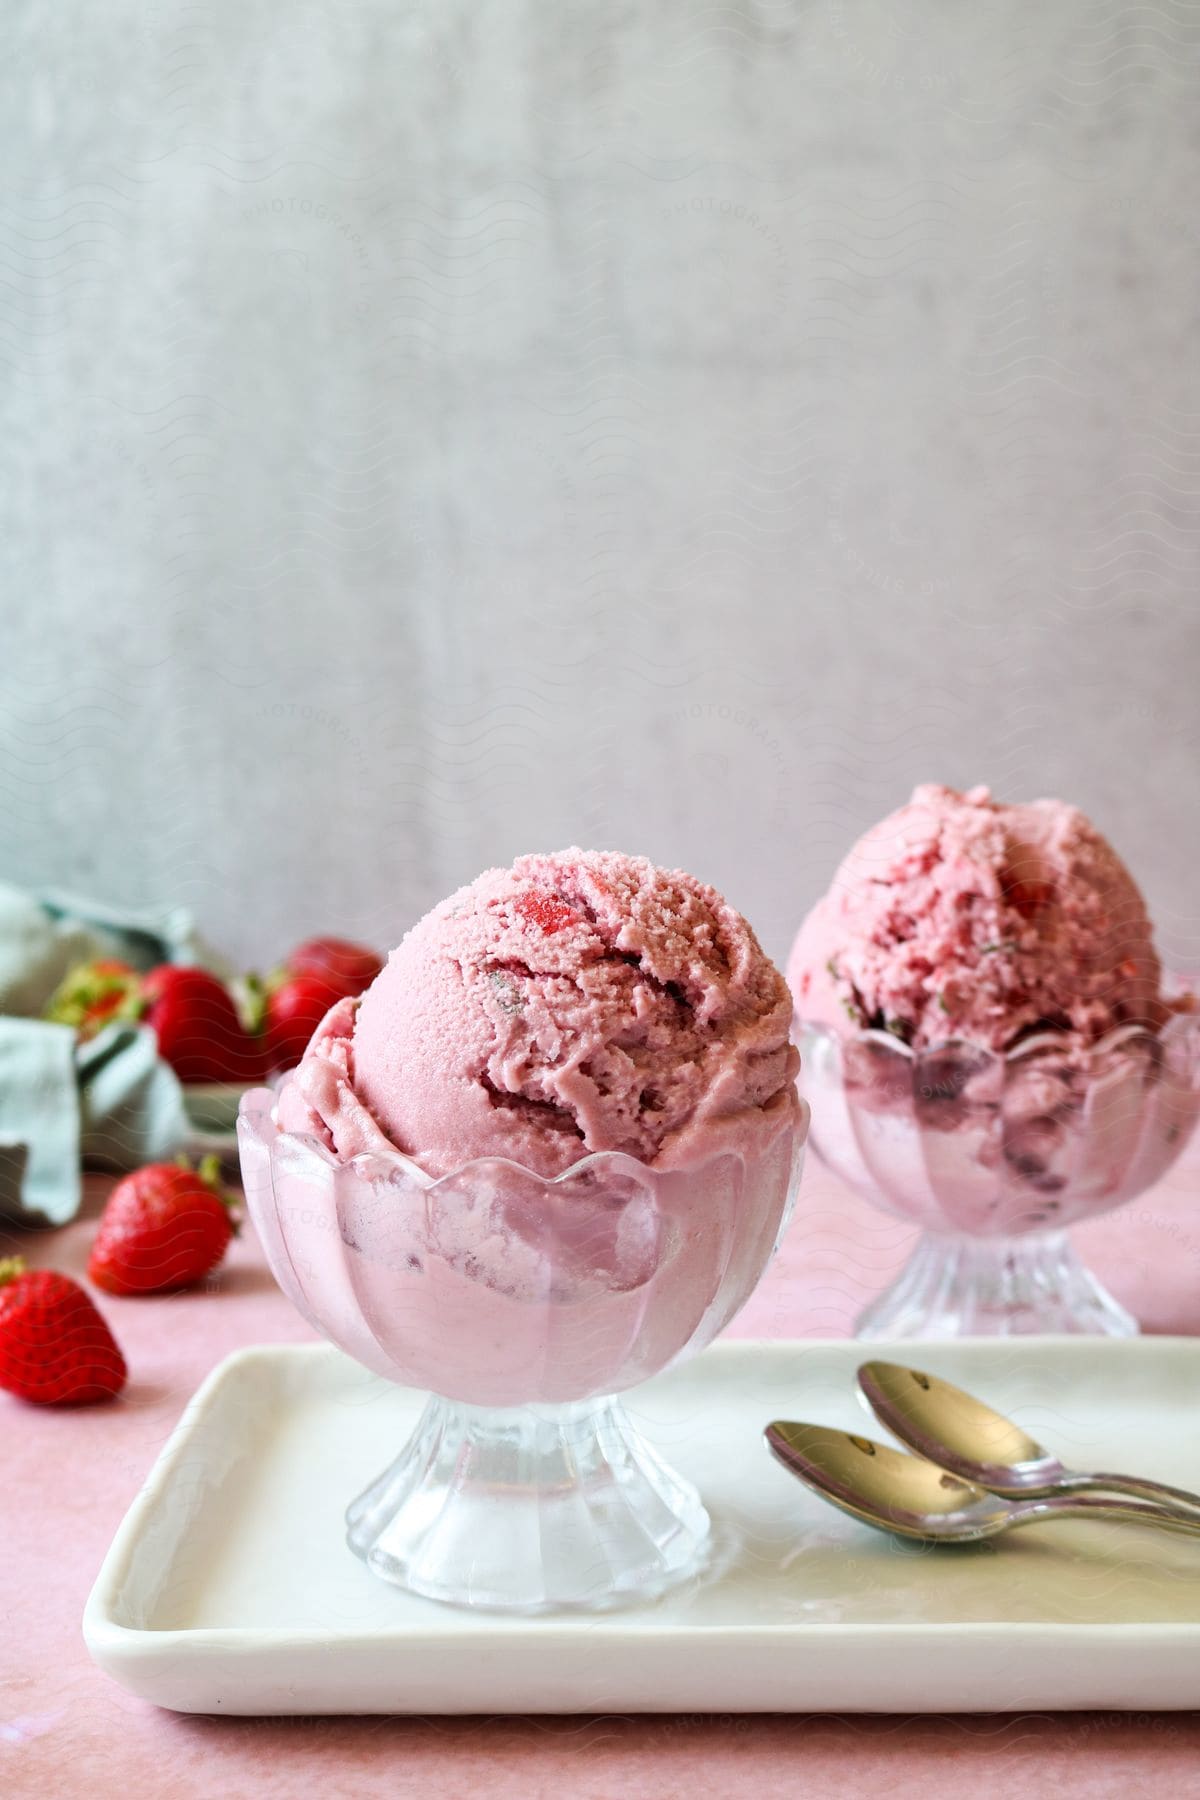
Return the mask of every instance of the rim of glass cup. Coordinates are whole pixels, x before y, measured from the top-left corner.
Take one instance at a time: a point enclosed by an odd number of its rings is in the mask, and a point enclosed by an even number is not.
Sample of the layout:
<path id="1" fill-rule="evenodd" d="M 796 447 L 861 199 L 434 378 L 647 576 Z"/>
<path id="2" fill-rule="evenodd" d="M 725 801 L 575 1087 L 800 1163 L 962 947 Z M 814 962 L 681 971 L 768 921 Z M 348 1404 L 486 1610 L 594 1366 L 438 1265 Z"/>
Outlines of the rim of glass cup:
<path id="1" fill-rule="evenodd" d="M 909 1062 L 961 1048 L 980 1058 L 986 1056 L 1007 1063 L 1015 1063 L 1050 1049 L 1069 1053 L 1083 1064 L 1103 1059 L 1128 1044 L 1146 1040 L 1162 1042 L 1169 1037 L 1200 1030 L 1200 1003 L 1193 1008 L 1176 1009 L 1159 1026 L 1133 1022 L 1117 1026 L 1092 1044 L 1079 1042 L 1070 1031 L 1049 1027 L 1008 1048 L 1000 1050 L 975 1037 L 947 1036 L 918 1047 L 881 1027 L 856 1027 L 847 1031 L 827 1021 L 814 1020 L 795 1014 L 795 1033 L 832 1039 L 840 1043 L 876 1043 Z M 1191 989 L 1187 989 L 1186 997 L 1195 999 Z"/>
<path id="2" fill-rule="evenodd" d="M 785 1129 L 793 1134 L 795 1151 L 806 1145 L 812 1110 L 806 1098 L 794 1090 L 796 1105 L 788 1108 L 771 1134 L 753 1154 L 732 1146 L 716 1149 L 694 1161 L 660 1166 L 645 1162 L 627 1152 L 612 1150 L 592 1151 L 554 1176 L 544 1175 L 511 1158 L 492 1156 L 469 1159 L 436 1177 L 415 1160 L 391 1144 L 343 1157 L 314 1134 L 288 1131 L 280 1127 L 271 1114 L 278 1095 L 272 1089 L 260 1087 L 246 1091 L 239 1106 L 239 1124 L 244 1120 L 261 1137 L 298 1145 L 336 1174 L 348 1170 L 365 1175 L 368 1166 L 389 1165 L 401 1171 L 407 1179 L 431 1193 L 445 1184 L 458 1183 L 470 1170 L 506 1170 L 548 1188 L 562 1187 L 594 1171 L 639 1178 L 692 1175 L 724 1157 L 735 1156 L 744 1163 L 757 1160 Z"/>

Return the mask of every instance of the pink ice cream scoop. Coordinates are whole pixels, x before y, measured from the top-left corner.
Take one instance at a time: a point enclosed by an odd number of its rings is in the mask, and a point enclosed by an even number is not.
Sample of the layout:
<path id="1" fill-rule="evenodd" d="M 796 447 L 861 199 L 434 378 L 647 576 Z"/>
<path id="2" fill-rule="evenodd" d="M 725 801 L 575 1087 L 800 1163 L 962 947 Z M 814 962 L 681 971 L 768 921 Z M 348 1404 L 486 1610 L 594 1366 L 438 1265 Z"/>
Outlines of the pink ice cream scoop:
<path id="1" fill-rule="evenodd" d="M 923 784 L 907 804 L 868 831 L 846 856 L 827 894 L 806 917 L 787 967 L 799 1017 L 847 1032 L 870 1027 L 890 1032 L 918 1050 L 949 1038 L 968 1038 L 1003 1051 L 1034 1030 L 1057 1028 L 1085 1047 L 1123 1023 L 1158 1027 L 1166 1013 L 1160 997 L 1161 970 L 1143 897 L 1118 854 L 1079 810 L 1053 798 L 1015 805 L 1000 805 L 983 786 L 964 792 Z"/>
<path id="2" fill-rule="evenodd" d="M 655 1167 L 682 1168 L 725 1150 L 751 1151 L 791 1114 L 798 1057 L 789 1040 L 792 997 L 745 920 L 712 889 L 684 872 L 665 872 L 641 857 L 573 850 L 520 857 L 510 869 L 491 869 L 438 905 L 411 930 L 360 1002 L 343 1000 L 326 1018 L 280 1098 L 277 1120 L 288 1131 L 318 1135 L 341 1158 L 394 1145 L 435 1176 L 481 1157 L 504 1157 L 542 1176 L 555 1176 L 594 1151 L 621 1151 Z"/>
<path id="3" fill-rule="evenodd" d="M 790 991 L 745 922 L 710 886 L 627 855 L 572 850 L 489 871 L 439 905 L 412 929 L 365 995 L 333 1007 L 276 1098 L 263 1090 L 243 1100 L 240 1129 L 247 1201 L 280 1282 L 313 1324 L 373 1369 L 479 1406 L 567 1400 L 623 1389 L 707 1341 L 738 1311 L 761 1274 L 796 1190 L 807 1115 L 797 1090 Z"/>
<path id="4" fill-rule="evenodd" d="M 817 1152 L 847 1183 L 925 1232 L 902 1272 L 860 1317 L 855 1331 L 867 1338 L 1081 1332 L 1131 1333 L 1137 1324 L 1081 1265 L 1065 1228 L 1122 1204 L 1157 1181 L 1180 1153 L 1200 1108 L 1200 1015 L 1187 995 L 1166 1001 L 1145 902 L 1118 854 L 1079 810 L 1054 799 L 1003 806 L 982 786 L 963 793 L 929 784 L 860 839 L 799 931 L 789 964 Z"/>

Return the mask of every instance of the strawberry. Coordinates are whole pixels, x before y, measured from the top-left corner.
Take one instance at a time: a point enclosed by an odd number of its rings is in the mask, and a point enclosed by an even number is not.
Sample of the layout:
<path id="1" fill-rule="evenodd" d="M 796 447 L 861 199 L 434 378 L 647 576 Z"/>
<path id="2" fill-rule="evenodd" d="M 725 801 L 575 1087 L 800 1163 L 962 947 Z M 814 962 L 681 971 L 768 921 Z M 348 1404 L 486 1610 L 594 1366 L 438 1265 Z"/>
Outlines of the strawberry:
<path id="1" fill-rule="evenodd" d="M 292 1068 L 298 1064 L 315 1030 L 332 1005 L 346 996 L 332 988 L 324 977 L 286 974 L 277 985 L 268 985 L 265 996 L 265 1043 L 267 1066 L 273 1071 Z"/>
<path id="2" fill-rule="evenodd" d="M 255 987 L 263 1017 L 267 1066 L 272 1071 L 294 1067 L 300 1060 L 318 1024 L 338 1000 L 359 995 L 374 980 L 384 963 L 371 949 L 333 936 L 309 939 L 291 952 L 284 965 Z"/>
<path id="3" fill-rule="evenodd" d="M 209 1156 L 193 1171 L 183 1158 L 178 1164 L 150 1164 L 119 1181 L 103 1210 L 86 1269 L 95 1285 L 112 1294 L 127 1295 L 166 1292 L 191 1285 L 204 1279 L 221 1261 L 237 1226 L 229 1198 L 218 1188 L 219 1159 Z"/>
<path id="4" fill-rule="evenodd" d="M 262 1039 L 244 1029 L 231 994 L 215 976 L 199 968 L 160 964 L 143 978 L 141 992 L 146 1021 L 157 1032 L 159 1053 L 184 1083 L 222 1082 L 254 1084 L 265 1079 Z"/>
<path id="5" fill-rule="evenodd" d="M 82 1287 L 66 1275 L 50 1270 L 27 1270 L 21 1257 L 0 1260 L 0 1386 L 23 1399 L 44 1404 L 94 1402 L 116 1395 L 128 1379 L 125 1361 L 103 1317 Z"/>
<path id="6" fill-rule="evenodd" d="M 333 990 L 329 1005 L 339 998 L 360 994 L 372 983 L 383 967 L 383 960 L 370 948 L 337 937 L 318 937 L 306 941 L 295 948 L 285 960 L 285 970 L 294 975 L 314 976 L 325 979 Z"/>
<path id="7" fill-rule="evenodd" d="M 129 964 L 113 957 L 76 964 L 69 970 L 48 1002 L 44 1014 L 45 1019 L 74 1027 L 81 1039 L 91 1038 L 108 1023 L 137 1019 L 139 976 Z"/>

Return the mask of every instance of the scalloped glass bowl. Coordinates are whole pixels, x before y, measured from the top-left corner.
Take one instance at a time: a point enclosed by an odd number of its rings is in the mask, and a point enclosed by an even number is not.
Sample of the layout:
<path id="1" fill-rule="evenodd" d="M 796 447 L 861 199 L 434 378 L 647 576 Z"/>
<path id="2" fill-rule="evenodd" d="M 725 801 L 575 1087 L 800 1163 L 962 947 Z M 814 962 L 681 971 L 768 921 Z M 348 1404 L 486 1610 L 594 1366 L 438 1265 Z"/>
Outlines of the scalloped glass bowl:
<path id="1" fill-rule="evenodd" d="M 399 1457 L 347 1511 L 349 1545 L 381 1577 L 441 1601 L 520 1612 L 603 1607 L 652 1596 L 700 1571 L 706 1562 L 709 1522 L 699 1497 L 640 1438 L 615 1396 L 707 1344 L 749 1299 L 787 1223 L 798 1186 L 808 1117 L 803 1103 L 751 1159 L 729 1151 L 689 1170 L 655 1170 L 622 1153 L 593 1154 L 553 1181 L 500 1159 L 477 1160 L 437 1181 L 400 1153 L 339 1161 L 316 1140 L 278 1130 L 267 1089 L 243 1097 L 238 1129 L 247 1205 L 279 1285 L 313 1327 L 363 1365 L 388 1379 L 432 1391 L 421 1423 Z"/>
<path id="2" fill-rule="evenodd" d="M 1134 1334 L 1138 1325 L 1081 1264 L 1066 1235 L 1066 1227 L 1121 1206 L 1158 1180 L 1174 1162 L 1193 1130 L 1200 1107 L 1200 1012 L 1179 1011 L 1159 1031 L 1123 1026 L 1087 1051 L 1073 1050 L 1061 1034 L 1046 1031 L 1004 1054 L 965 1040 L 948 1040 L 919 1053 L 882 1030 L 842 1034 L 826 1026 L 797 1020 L 802 1088 L 814 1111 L 813 1147 L 822 1160 L 865 1197 L 923 1228 L 924 1235 L 898 1279 L 859 1317 L 859 1338 L 942 1337 L 1040 1332 Z"/>

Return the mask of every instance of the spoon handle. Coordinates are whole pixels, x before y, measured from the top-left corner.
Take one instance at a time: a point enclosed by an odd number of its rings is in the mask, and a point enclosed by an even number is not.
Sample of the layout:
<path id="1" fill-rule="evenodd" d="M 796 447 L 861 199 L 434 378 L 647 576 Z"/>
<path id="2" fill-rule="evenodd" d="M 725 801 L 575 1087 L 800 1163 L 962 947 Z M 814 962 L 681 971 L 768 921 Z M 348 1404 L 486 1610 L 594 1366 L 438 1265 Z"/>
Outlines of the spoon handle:
<path id="1" fill-rule="evenodd" d="M 1008 1519 L 1011 1526 L 1051 1519 L 1070 1518 L 1104 1521 L 1138 1523 L 1177 1531 L 1189 1535 L 1200 1536 L 1200 1513 L 1189 1515 L 1133 1497 L 1116 1501 L 1086 1494 L 1066 1494 L 1043 1499 L 1015 1503 Z"/>
<path id="2" fill-rule="evenodd" d="M 1092 1473 L 1072 1476 L 1069 1484 L 1072 1490 L 1100 1491 L 1120 1494 L 1155 1502 L 1166 1508 L 1178 1511 L 1182 1508 L 1200 1519 L 1200 1494 L 1147 1479 L 1117 1474 Z"/>

